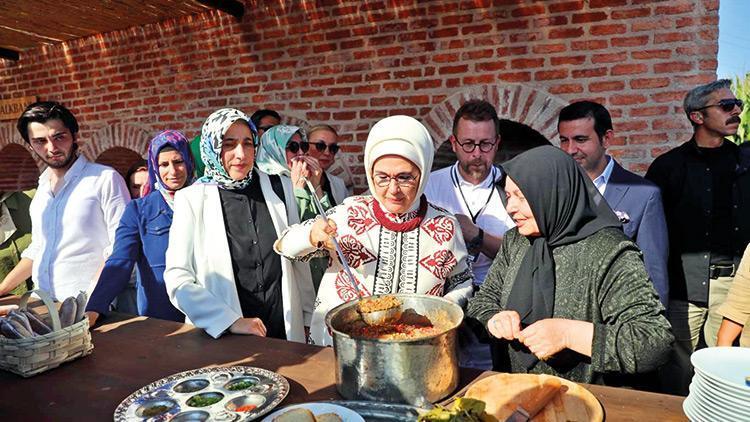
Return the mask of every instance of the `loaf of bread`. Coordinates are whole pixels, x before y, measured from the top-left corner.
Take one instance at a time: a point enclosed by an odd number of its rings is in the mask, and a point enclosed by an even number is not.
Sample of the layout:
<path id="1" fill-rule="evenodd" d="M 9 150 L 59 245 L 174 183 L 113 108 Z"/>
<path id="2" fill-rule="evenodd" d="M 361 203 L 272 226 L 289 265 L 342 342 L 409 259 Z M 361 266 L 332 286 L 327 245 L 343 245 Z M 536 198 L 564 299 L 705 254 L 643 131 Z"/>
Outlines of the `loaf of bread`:
<path id="1" fill-rule="evenodd" d="M 342 418 L 336 414 L 334 413 L 327 413 L 323 414 L 317 415 L 315 417 L 317 422 L 343 422 Z"/>
<path id="2" fill-rule="evenodd" d="M 273 419 L 273 422 L 316 422 L 315 416 L 312 412 L 307 409 L 303 408 L 296 408 L 281 414 Z"/>

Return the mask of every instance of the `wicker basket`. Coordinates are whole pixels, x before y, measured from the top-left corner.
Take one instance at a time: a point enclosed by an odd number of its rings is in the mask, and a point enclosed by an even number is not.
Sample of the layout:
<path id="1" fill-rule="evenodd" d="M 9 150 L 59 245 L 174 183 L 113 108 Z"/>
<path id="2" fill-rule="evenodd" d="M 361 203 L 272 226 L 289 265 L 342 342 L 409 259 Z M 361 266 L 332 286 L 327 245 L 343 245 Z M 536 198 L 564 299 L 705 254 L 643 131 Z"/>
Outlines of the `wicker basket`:
<path id="1" fill-rule="evenodd" d="M 80 321 L 62 329 L 57 308 L 48 294 L 40 289 L 27 292 L 23 295 L 19 304 L 20 309 L 26 309 L 28 300 L 31 294 L 35 293 L 42 300 L 48 311 L 51 318 L 53 331 L 47 334 L 24 339 L 11 339 L 0 336 L 0 369 L 9 371 L 25 377 L 29 377 L 56 367 L 65 362 L 90 354 L 93 348 L 87 316 Z"/>

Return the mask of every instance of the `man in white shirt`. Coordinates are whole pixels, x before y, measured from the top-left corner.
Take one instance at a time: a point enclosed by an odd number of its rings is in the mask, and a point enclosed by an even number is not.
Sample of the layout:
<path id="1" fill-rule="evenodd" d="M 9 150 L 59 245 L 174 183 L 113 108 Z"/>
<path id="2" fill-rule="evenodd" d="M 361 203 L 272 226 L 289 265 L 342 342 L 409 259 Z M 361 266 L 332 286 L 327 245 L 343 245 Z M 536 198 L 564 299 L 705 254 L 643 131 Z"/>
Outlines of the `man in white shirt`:
<path id="1" fill-rule="evenodd" d="M 424 193 L 431 203 L 456 214 L 470 255 L 473 260 L 472 267 L 475 286 L 481 285 L 500 246 L 503 234 L 515 224 L 506 212 L 501 200 L 501 191 L 496 185 L 502 174 L 502 170 L 492 164 L 500 143 L 499 122 L 495 108 L 484 100 L 471 100 L 461 106 L 454 117 L 452 134 L 449 139 L 452 149 L 458 160 L 454 165 L 431 173 Z M 489 346 L 478 342 L 469 330 L 461 330 L 464 338 L 460 353 L 460 365 L 485 369 L 492 369 Z"/>
<path id="2" fill-rule="evenodd" d="M 558 129 L 560 137 L 560 147 L 574 158 L 585 171 L 622 223 L 625 234 L 635 241 L 643 252 L 644 263 L 662 303 L 667 307 L 669 287 L 667 272 L 667 260 L 669 247 L 666 222 L 659 188 L 653 183 L 625 169 L 613 158 L 606 154 L 606 149 L 615 136 L 610 115 L 606 108 L 597 103 L 589 101 L 571 103 L 560 111 Z"/>
<path id="3" fill-rule="evenodd" d="M 30 148 L 48 167 L 40 176 L 37 192 L 30 206 L 32 229 L 31 245 L 23 252 L 21 260 L 0 284 L 0 295 L 11 290 L 30 276 L 37 287 L 47 291 L 58 301 L 93 288 L 92 284 L 111 250 L 119 220 L 129 200 L 128 190 L 122 177 L 112 168 L 89 162 L 84 156 L 77 153 L 78 124 L 72 113 L 58 102 L 37 102 L 27 107 L 18 121 L 18 130 Z"/>

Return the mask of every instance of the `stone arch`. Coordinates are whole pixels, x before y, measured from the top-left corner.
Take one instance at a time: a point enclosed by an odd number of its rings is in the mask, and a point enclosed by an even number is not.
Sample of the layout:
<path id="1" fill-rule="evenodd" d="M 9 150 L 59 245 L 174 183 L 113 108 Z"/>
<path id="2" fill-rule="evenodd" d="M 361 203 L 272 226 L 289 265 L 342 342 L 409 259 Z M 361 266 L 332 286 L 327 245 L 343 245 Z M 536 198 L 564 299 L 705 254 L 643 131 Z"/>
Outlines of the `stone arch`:
<path id="1" fill-rule="evenodd" d="M 29 153 L 30 156 L 40 172 L 45 166 L 44 162 L 34 154 L 28 151 L 27 145 L 17 130 L 15 121 L 7 121 L 0 124 L 0 151 L 4 150 L 4 148 L 12 144 L 17 144 Z"/>
<path id="2" fill-rule="evenodd" d="M 134 163 L 144 158 L 142 155 L 128 148 L 117 146 L 115 146 L 104 151 L 96 157 L 95 162 L 101 164 L 114 168 L 118 173 L 124 177 L 127 173 L 127 172 Z"/>
<path id="3" fill-rule="evenodd" d="M 0 192 L 5 192 L 27 190 L 37 186 L 41 169 L 35 159 L 35 155 L 26 148 L 20 144 L 11 142 L 0 146 Z"/>
<path id="4" fill-rule="evenodd" d="M 150 131 L 139 125 L 131 123 L 115 123 L 117 124 L 105 125 L 95 128 L 91 131 L 91 135 L 79 140 L 80 148 L 81 152 L 87 156 L 90 160 L 95 161 L 103 152 L 115 147 L 121 147 L 135 152 L 144 158 L 147 154 L 148 142 L 151 140 Z"/>
<path id="5" fill-rule="evenodd" d="M 432 135 L 437 149 L 451 134 L 453 117 L 462 104 L 471 99 L 484 99 L 496 107 L 500 119 L 508 119 L 529 126 L 557 145 L 557 117 L 559 112 L 568 102 L 545 91 L 520 84 L 512 84 L 508 84 L 472 86 L 452 95 L 436 106 L 424 117 L 423 122 Z"/>

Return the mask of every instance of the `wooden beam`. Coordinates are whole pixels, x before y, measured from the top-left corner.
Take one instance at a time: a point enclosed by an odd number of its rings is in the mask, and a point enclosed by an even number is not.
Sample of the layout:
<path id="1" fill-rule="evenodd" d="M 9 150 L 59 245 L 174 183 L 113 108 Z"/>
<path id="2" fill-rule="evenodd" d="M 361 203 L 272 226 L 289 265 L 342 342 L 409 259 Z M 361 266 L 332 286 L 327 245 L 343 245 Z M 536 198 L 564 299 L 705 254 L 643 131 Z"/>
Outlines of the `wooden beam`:
<path id="1" fill-rule="evenodd" d="M 0 47 L 0 58 L 5 59 L 16 61 L 18 61 L 20 57 L 18 51 Z"/>
<path id="2" fill-rule="evenodd" d="M 245 8 L 244 3 L 236 0 L 196 0 L 200 3 L 213 8 L 217 9 L 233 16 L 239 20 L 244 16 Z"/>

